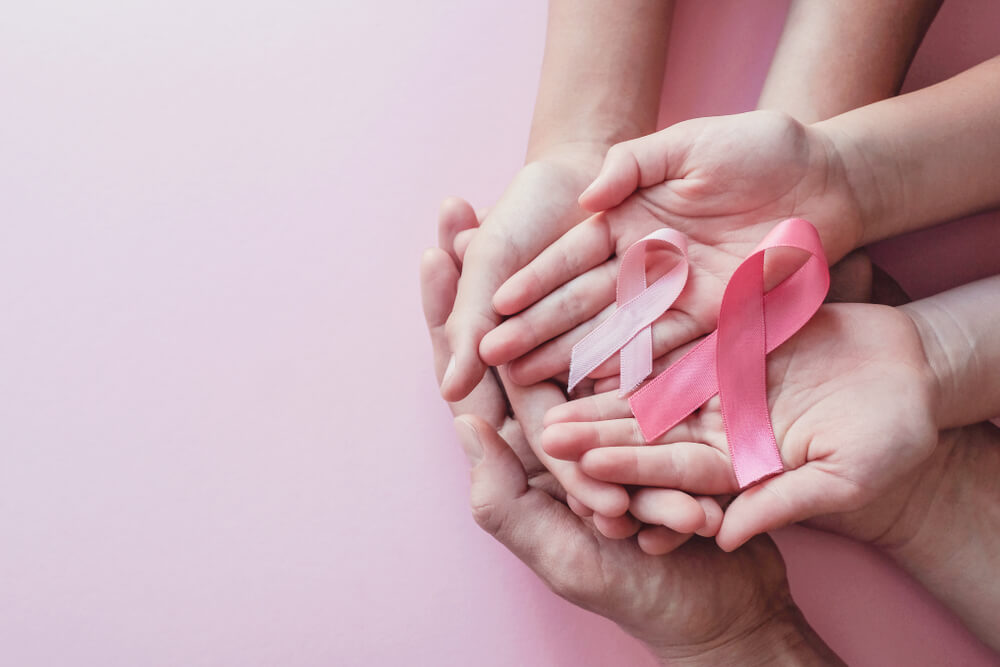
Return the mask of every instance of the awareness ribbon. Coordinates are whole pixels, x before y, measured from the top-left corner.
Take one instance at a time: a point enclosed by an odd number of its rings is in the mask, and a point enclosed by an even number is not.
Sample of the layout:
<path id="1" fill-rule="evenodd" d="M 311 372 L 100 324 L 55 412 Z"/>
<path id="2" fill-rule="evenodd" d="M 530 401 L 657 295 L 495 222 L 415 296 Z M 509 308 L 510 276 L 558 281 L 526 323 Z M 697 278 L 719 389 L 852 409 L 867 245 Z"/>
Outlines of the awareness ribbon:
<path id="1" fill-rule="evenodd" d="M 829 272 L 821 242 L 815 228 L 804 219 L 788 219 L 776 226 L 735 271 L 724 292 L 718 319 L 718 328 L 679 360 L 630 397 L 630 406 L 646 442 L 651 441 L 679 423 L 718 392 L 733 467 L 740 488 L 782 471 L 783 467 L 771 423 L 767 404 L 765 355 L 779 346 L 805 325 L 821 305 L 829 286 Z M 799 249 L 809 254 L 806 262 L 774 288 L 765 293 L 763 275 L 765 251 L 780 247 Z"/>
<path id="2" fill-rule="evenodd" d="M 576 344 L 572 350 L 568 384 L 569 391 L 607 359 L 620 350 L 620 371 L 621 377 L 619 395 L 623 396 L 638 386 L 652 371 L 652 342 L 650 324 L 670 308 L 682 291 L 688 276 L 687 246 L 684 234 L 668 229 L 661 229 L 651 233 L 630 246 L 622 258 L 617 279 L 617 309 L 612 315 Z M 663 248 L 679 251 L 681 260 L 670 270 L 647 288 L 645 268 L 646 253 Z"/>

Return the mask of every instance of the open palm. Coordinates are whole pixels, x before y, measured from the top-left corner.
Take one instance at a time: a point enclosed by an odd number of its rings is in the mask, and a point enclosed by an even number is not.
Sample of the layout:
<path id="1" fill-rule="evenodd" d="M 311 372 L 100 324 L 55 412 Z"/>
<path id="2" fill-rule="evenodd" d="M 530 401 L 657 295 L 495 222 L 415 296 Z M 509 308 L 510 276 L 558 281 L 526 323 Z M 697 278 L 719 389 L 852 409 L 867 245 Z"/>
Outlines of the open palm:
<path id="1" fill-rule="evenodd" d="M 748 635 L 770 618 L 793 608 L 781 557 L 768 537 L 758 538 L 736 554 L 724 554 L 713 543 L 662 529 L 647 531 L 641 540 L 648 551 L 676 550 L 665 556 L 649 555 L 636 540 L 607 539 L 595 526 L 593 520 L 575 515 L 565 503 L 565 492 L 534 454 L 532 439 L 540 436 L 545 408 L 562 401 L 560 390 L 549 383 L 528 387 L 504 386 L 490 372 L 462 402 L 450 404 L 466 437 L 476 441 L 479 453 L 473 459 L 471 502 L 476 521 L 534 570 L 554 591 L 575 604 L 612 619 L 663 656 L 683 656 Z M 451 350 L 443 326 L 454 299 L 457 269 L 444 251 L 436 249 L 427 252 L 422 265 L 424 308 L 434 350 L 436 372 L 440 381 Z"/>
<path id="2" fill-rule="evenodd" d="M 745 490 L 728 507 L 717 540 L 725 549 L 733 549 L 749 537 L 793 522 L 812 519 L 826 528 L 822 516 L 858 510 L 877 499 L 930 455 L 938 438 L 934 415 L 934 382 L 914 322 L 901 309 L 867 304 L 834 304 L 824 306 L 801 331 L 767 357 L 768 402 L 774 431 L 786 472 Z M 616 483 L 676 489 L 699 494 L 727 494 L 739 491 L 731 466 L 718 397 L 713 398 L 695 414 L 646 447 L 626 401 L 606 392 L 555 407 L 547 414 L 542 448 L 558 458 L 577 460 L 588 475 Z M 641 491 L 632 502 L 642 502 Z"/>
<path id="3" fill-rule="evenodd" d="M 498 290 L 493 303 L 499 313 L 514 315 L 485 337 L 479 351 L 488 363 L 511 363 L 513 379 L 528 384 L 559 374 L 567 368 L 570 348 L 613 311 L 618 260 L 629 246 L 653 230 L 666 226 L 687 235 L 690 272 L 687 287 L 672 308 L 652 326 L 655 357 L 714 330 L 724 288 L 735 269 L 777 223 L 789 217 L 807 218 L 819 228 L 829 261 L 836 261 L 854 247 L 859 215 L 837 159 L 817 133 L 776 111 L 686 121 L 659 133 L 612 147 L 598 180 L 580 199 L 586 208 L 602 211 L 567 232 Z M 616 373 L 614 357 L 591 374 L 601 378 Z M 768 275 L 782 276 L 781 267 L 769 267 Z M 649 280 L 663 270 L 652 265 Z"/>

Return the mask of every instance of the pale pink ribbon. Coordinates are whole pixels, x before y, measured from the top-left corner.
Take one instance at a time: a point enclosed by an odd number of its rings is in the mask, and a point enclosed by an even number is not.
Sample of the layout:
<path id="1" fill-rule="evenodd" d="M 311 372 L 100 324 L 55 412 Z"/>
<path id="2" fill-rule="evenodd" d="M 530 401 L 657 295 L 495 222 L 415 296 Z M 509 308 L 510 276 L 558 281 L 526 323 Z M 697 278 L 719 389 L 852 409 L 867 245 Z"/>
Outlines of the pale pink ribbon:
<path id="1" fill-rule="evenodd" d="M 651 323 L 670 308 L 682 291 L 688 276 L 687 246 L 684 234 L 668 229 L 659 229 L 631 245 L 622 258 L 617 279 L 617 309 L 611 316 L 576 344 L 572 350 L 568 386 L 570 391 L 583 379 L 604 362 L 620 350 L 620 395 L 623 396 L 636 387 L 652 372 L 652 350 Z M 647 287 L 645 266 L 647 252 L 666 248 L 680 252 L 680 260 L 671 270 Z"/>
<path id="2" fill-rule="evenodd" d="M 821 242 L 815 228 L 805 220 L 789 219 L 776 226 L 734 273 L 724 293 L 716 330 L 630 398 L 631 408 L 648 443 L 679 423 L 718 392 L 733 467 L 740 488 L 782 471 L 783 467 L 771 423 L 767 404 L 765 355 L 787 340 L 811 318 L 822 303 L 829 286 L 829 273 Z M 777 286 L 765 293 L 763 275 L 765 251 L 779 247 L 801 249 L 809 254 L 804 264 Z"/>

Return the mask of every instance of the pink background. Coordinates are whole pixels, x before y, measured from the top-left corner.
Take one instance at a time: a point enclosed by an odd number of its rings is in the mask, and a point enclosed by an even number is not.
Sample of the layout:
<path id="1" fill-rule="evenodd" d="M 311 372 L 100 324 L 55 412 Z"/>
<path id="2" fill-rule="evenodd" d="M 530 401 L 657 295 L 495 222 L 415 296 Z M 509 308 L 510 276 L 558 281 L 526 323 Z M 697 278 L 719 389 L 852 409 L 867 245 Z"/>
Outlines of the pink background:
<path id="1" fill-rule="evenodd" d="M 433 380 L 417 297 L 416 268 L 420 249 L 433 242 L 437 201 L 454 192 L 486 205 L 498 195 L 521 161 L 544 41 L 544 2 L 362 2 L 45 0 L 10 4 L 0 25 L 0 547 L 0 663 L 7 665 L 568 665 L 651 664 L 643 649 L 611 624 L 558 599 L 467 516 L 467 470 Z M 995 659 L 922 591 L 875 553 L 829 536 L 794 528 L 779 535 L 798 600 L 821 634 L 853 665 L 996 665 Z M 729 2 L 682 4 L 668 67 L 665 121 L 752 107 L 782 22 L 785 2 Z M 982 0 L 947 3 L 910 79 L 923 85 L 996 52 L 997 4 Z M 915 240 L 879 255 L 918 293 L 994 271 L 986 254 L 1000 243 L 995 218 L 978 221 L 978 256 L 958 247 L 954 231 L 929 233 L 947 262 L 935 265 Z"/>

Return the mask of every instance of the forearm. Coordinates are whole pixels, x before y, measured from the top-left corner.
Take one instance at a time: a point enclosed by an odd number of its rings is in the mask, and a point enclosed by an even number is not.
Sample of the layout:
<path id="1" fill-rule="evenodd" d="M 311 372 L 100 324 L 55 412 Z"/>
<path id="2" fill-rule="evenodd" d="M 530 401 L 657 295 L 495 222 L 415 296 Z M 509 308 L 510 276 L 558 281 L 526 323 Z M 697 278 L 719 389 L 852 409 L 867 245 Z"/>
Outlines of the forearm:
<path id="1" fill-rule="evenodd" d="M 938 412 L 936 416 L 939 428 L 943 429 L 975 423 L 1000 416 L 1000 276 L 994 276 L 900 307 L 914 320 L 938 388 Z"/>
<path id="2" fill-rule="evenodd" d="M 997 556 L 1000 551 L 1000 506 L 997 502 L 998 484 L 1000 477 L 1000 430 L 991 424 L 985 423 L 943 433 L 941 447 L 947 450 L 932 479 L 922 479 L 919 483 L 933 487 L 915 495 L 930 500 L 913 503 L 919 506 L 908 508 L 909 514 L 920 516 L 919 529 L 900 546 L 887 549 L 887 553 L 957 615 L 973 633 L 993 648 L 1000 650 L 1000 579 L 996 578 Z"/>
<path id="3" fill-rule="evenodd" d="M 528 161 L 538 158 L 553 147 L 569 144 L 591 144 L 604 147 L 654 131 L 659 107 L 673 2 L 669 0 L 629 0 L 618 2 L 599 0 L 551 0 L 543 64 L 528 148 Z"/>
<path id="4" fill-rule="evenodd" d="M 918 91 L 872 104 L 813 125 L 827 138 L 844 171 L 853 197 L 859 205 L 864 244 L 1000 205 L 996 166 L 1000 160 L 1000 57 L 996 57 L 946 81 Z"/>
<path id="5" fill-rule="evenodd" d="M 789 10 L 784 29 L 760 97 L 758 108 L 784 111 L 803 123 L 814 123 L 897 94 L 915 52 L 941 4 L 941 0 L 843 0 L 836 2 L 825 0 L 795 0 Z"/>
<path id="6" fill-rule="evenodd" d="M 757 665 L 785 665 L 794 666 L 827 665 L 844 665 L 839 658 L 813 630 L 796 606 L 791 605 L 752 632 L 717 646 L 700 649 L 696 655 L 687 656 L 679 655 L 676 649 L 667 651 L 652 649 L 662 665 L 706 666 L 725 665 L 739 665 L 750 667 Z"/>

